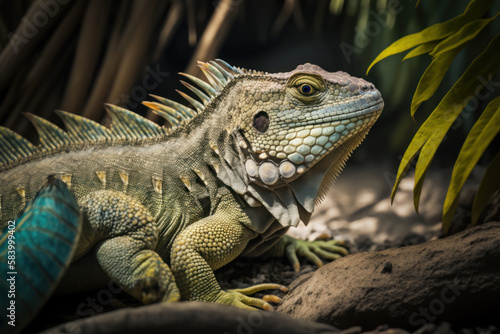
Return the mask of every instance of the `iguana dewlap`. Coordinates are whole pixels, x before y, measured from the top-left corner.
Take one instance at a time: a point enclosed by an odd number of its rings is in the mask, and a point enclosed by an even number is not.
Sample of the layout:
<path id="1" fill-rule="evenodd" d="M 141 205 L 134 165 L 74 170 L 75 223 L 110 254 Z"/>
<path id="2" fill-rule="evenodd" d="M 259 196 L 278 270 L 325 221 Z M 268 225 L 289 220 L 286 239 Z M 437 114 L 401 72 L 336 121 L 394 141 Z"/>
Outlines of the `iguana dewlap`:
<path id="1" fill-rule="evenodd" d="M 321 200 L 352 152 L 361 142 L 382 111 L 383 101 L 379 92 L 371 83 L 342 72 L 328 72 L 315 65 L 305 64 L 290 72 L 273 74 L 240 69 L 219 60 L 199 64 L 209 82 L 184 74 L 199 87 L 183 82 L 200 100 L 181 94 L 192 104 L 192 108 L 155 96 L 158 101 L 143 103 L 172 124 L 169 128 L 162 127 L 125 109 L 109 105 L 105 106 L 113 121 L 110 129 L 82 117 L 61 111 L 57 112 L 64 122 L 66 131 L 34 115 L 27 115 L 39 132 L 40 146 L 35 146 L 17 134 L 5 128 L 0 128 L 0 195 L 1 225 L 13 219 L 32 199 L 50 175 L 63 181 L 78 202 L 82 230 L 69 267 L 57 291 L 67 293 L 104 287 L 112 280 L 128 293 L 145 303 L 161 301 L 197 300 L 230 304 L 245 308 L 272 308 L 266 301 L 248 297 L 239 292 L 221 290 L 212 272 L 241 254 L 258 255 L 264 252 L 282 253 L 285 249 L 297 268 L 296 251 L 320 264 L 319 257 L 334 259 L 346 251 L 332 242 L 323 242 L 320 246 L 283 236 L 289 227 L 308 222 L 316 203 Z M 244 292 L 253 292 L 277 285 L 265 285 Z M 53 238 L 60 238 L 54 230 Z"/>

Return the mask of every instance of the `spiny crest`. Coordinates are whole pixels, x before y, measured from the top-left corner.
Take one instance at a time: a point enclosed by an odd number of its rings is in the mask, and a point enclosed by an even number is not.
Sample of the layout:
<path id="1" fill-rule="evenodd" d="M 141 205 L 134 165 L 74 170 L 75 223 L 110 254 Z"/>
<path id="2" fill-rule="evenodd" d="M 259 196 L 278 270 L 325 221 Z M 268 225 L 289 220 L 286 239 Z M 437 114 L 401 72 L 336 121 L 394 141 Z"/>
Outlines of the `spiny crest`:
<path id="1" fill-rule="evenodd" d="M 265 75 L 269 74 L 268 72 L 258 71 L 250 69 L 243 69 L 237 68 L 243 73 L 241 74 L 254 75 Z"/>
<path id="2" fill-rule="evenodd" d="M 232 79 L 240 75 L 249 73 L 239 68 L 232 66 L 222 60 L 206 62 L 198 62 L 199 66 L 209 81 L 208 83 L 189 74 L 179 73 L 192 81 L 197 87 L 189 83 L 181 81 L 183 85 L 193 92 L 201 101 L 197 100 L 183 92 L 178 91 L 194 108 L 194 109 L 168 99 L 153 95 L 151 96 L 159 102 L 143 102 L 147 107 L 170 123 L 172 129 L 167 129 L 126 109 L 106 103 L 105 108 L 112 120 L 111 126 L 109 129 L 93 121 L 77 115 L 58 110 L 57 114 L 63 121 L 67 131 L 36 115 L 25 113 L 26 117 L 33 123 L 39 135 L 40 145 L 36 146 L 18 134 L 9 129 L 0 126 L 0 171 L 13 167 L 27 161 L 33 157 L 38 157 L 64 150 L 69 150 L 84 146 L 89 146 L 100 144 L 111 146 L 118 143 L 131 143 L 149 139 L 158 140 L 164 137 L 180 126 L 188 122 L 198 114 L 204 111 L 206 106 L 212 102 Z"/>
<path id="3" fill-rule="evenodd" d="M 194 76 L 184 73 L 179 73 L 191 81 L 199 87 L 197 87 L 187 82 L 181 80 L 181 83 L 195 94 L 200 100 L 194 98 L 181 91 L 176 91 L 190 103 L 193 108 L 188 107 L 168 99 L 153 95 L 150 95 L 159 102 L 143 102 L 143 104 L 149 108 L 155 113 L 167 120 L 174 129 L 192 118 L 196 115 L 204 111 L 206 106 L 210 104 L 220 93 L 232 79 L 240 75 L 247 74 L 241 69 L 230 65 L 221 59 L 214 61 L 206 62 L 198 62 L 199 67 L 207 78 L 208 83 Z"/>
<path id="4" fill-rule="evenodd" d="M 7 169 L 25 161 L 34 156 L 41 156 L 45 154 L 54 153 L 64 149 L 71 149 L 87 145 L 108 143 L 111 145 L 115 143 L 128 142 L 159 138 L 165 135 L 165 130 L 158 125 L 126 109 L 111 105 L 104 105 L 113 122 L 110 129 L 83 117 L 59 110 L 55 111 L 63 121 L 67 130 L 63 130 L 54 124 L 38 116 L 25 112 L 26 117 L 32 122 L 38 132 L 40 144 L 37 148 L 26 139 L 6 127 L 0 127 L 0 170 Z"/>

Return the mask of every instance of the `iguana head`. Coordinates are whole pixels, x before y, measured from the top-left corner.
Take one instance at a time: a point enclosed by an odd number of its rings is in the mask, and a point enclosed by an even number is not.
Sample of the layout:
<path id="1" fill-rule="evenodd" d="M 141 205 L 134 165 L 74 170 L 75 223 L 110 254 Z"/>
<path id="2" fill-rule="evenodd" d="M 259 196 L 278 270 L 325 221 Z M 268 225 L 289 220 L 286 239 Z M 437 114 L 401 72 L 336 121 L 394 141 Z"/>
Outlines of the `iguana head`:
<path id="1" fill-rule="evenodd" d="M 358 146 L 380 114 L 384 104 L 380 93 L 371 83 L 342 72 L 327 72 L 318 66 L 310 64 L 301 65 L 291 72 L 281 73 L 267 73 L 247 70 L 234 67 L 221 60 L 199 63 L 209 82 L 184 74 L 198 85 L 201 90 L 189 84 L 183 83 L 201 99 L 203 103 L 183 94 L 197 111 L 190 109 L 168 100 L 163 101 L 166 106 L 148 104 L 167 118 L 186 114 L 198 114 L 190 126 L 180 128 L 180 132 L 191 133 L 199 123 L 206 122 L 210 147 L 216 155 L 208 155 L 209 162 L 217 172 L 218 178 L 235 192 L 241 195 L 251 207 L 263 206 L 284 226 L 295 226 L 301 221 L 307 223 L 316 203 L 322 198 L 344 165 L 351 152 Z M 266 222 L 259 223 L 259 218 L 252 222 L 254 230 L 263 231 L 268 227 Z"/>
<path id="2" fill-rule="evenodd" d="M 316 65 L 304 64 L 290 72 L 271 74 L 248 72 L 247 79 L 242 83 L 237 110 L 232 114 L 236 115 L 233 121 L 241 134 L 240 145 L 246 154 L 245 169 L 250 179 L 262 186 L 274 188 L 294 181 L 302 175 L 307 174 L 325 157 L 329 156 L 342 165 L 352 150 L 360 143 L 381 112 L 384 104 L 379 91 L 370 83 L 362 79 L 352 77 L 344 72 L 328 72 Z M 329 168 L 316 171 L 326 174 Z"/>

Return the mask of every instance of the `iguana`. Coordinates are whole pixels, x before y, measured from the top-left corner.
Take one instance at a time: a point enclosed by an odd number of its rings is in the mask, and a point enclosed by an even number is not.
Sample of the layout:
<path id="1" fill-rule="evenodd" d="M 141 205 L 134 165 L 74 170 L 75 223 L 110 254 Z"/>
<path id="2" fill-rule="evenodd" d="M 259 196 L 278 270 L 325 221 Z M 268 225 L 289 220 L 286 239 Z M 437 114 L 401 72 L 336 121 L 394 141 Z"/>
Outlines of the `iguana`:
<path id="1" fill-rule="evenodd" d="M 58 217 L 58 210 L 78 212 L 68 225 L 81 226 L 78 240 L 73 235 L 68 242 L 53 227 L 41 229 L 55 241 L 75 245 L 63 251 L 71 260 L 56 293 L 68 293 L 106 287 L 111 279 L 129 294 L 143 303 L 194 300 L 227 304 L 250 309 L 274 309 L 268 302 L 279 302 L 279 298 L 272 296 L 261 299 L 246 296 L 264 289 L 285 288 L 275 284 L 265 284 L 241 290 L 221 290 L 212 272 L 241 255 L 287 254 L 296 269 L 300 268 L 296 253 L 322 265 L 320 257 L 331 260 L 347 252 L 337 241 L 305 242 L 284 235 L 289 227 L 308 222 L 315 206 L 325 195 L 351 153 L 361 142 L 382 111 L 383 103 L 380 92 L 370 83 L 343 72 L 327 72 L 318 66 L 307 63 L 287 73 L 266 73 L 234 67 L 221 60 L 198 63 L 209 82 L 181 73 L 198 86 L 182 81 L 200 100 L 180 92 L 193 107 L 188 107 L 168 99 L 153 96 L 158 102 L 143 103 L 170 123 L 171 127 L 162 127 L 128 110 L 112 105 L 105 105 L 113 124 L 108 128 L 90 120 L 67 112 L 57 111 L 67 131 L 33 114 L 26 115 L 35 126 L 40 138 L 40 146 L 35 146 L 8 128 L 0 127 L 0 156 L 1 222 L 7 235 L 7 224 L 31 201 L 44 183 L 49 182 L 19 220 L 33 231 L 43 218 L 32 213 L 32 206 L 42 207 L 46 197 L 54 193 L 52 217 Z M 33 255 L 56 256 L 54 249 L 41 244 Z M 45 288 L 36 298 L 43 300 L 48 292 Z M 29 276 L 30 267 L 16 269 Z M 27 240 L 24 249 L 29 253 L 33 246 Z M 70 204 L 73 194 L 79 207 Z M 7 256 L 4 251 L 0 260 L 5 264 Z M 18 224 L 17 234 L 25 231 Z M 6 248 L 6 233 L 1 244 Z M 71 227 L 78 236 L 78 227 Z"/>

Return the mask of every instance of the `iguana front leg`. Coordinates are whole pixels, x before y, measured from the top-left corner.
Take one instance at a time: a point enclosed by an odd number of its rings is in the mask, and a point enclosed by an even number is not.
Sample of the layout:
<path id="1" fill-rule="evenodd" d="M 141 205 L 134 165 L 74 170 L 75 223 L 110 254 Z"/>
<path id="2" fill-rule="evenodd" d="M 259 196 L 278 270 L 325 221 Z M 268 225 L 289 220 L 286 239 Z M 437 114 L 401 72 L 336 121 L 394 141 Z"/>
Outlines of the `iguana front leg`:
<path id="1" fill-rule="evenodd" d="M 223 291 L 217 282 L 213 271 L 230 262 L 242 252 L 249 240 L 253 238 L 255 233 L 243 225 L 249 223 L 248 218 L 241 210 L 231 194 L 227 194 L 221 198 L 216 211 L 213 215 L 206 217 L 191 225 L 178 235 L 174 243 L 171 253 L 171 266 L 181 293 L 181 298 L 185 300 L 196 300 L 226 304 L 248 309 L 261 308 L 268 310 L 274 309 L 267 301 L 279 301 L 278 297 L 270 296 L 260 299 L 249 297 L 245 294 L 251 294 L 262 290 L 273 289 L 282 289 L 284 292 L 287 288 L 277 284 L 264 284 L 246 289 Z"/>
<path id="2" fill-rule="evenodd" d="M 122 193 L 108 190 L 103 190 L 92 193 L 81 199 L 80 207 L 87 220 L 87 228 L 92 229 L 81 241 L 80 247 L 92 248 L 99 265 L 106 275 L 116 283 L 125 291 L 145 304 L 160 301 L 179 301 L 180 293 L 175 283 L 175 279 L 169 267 L 154 250 L 158 240 L 158 232 L 152 216 L 148 210 L 138 201 L 129 196 Z"/>

